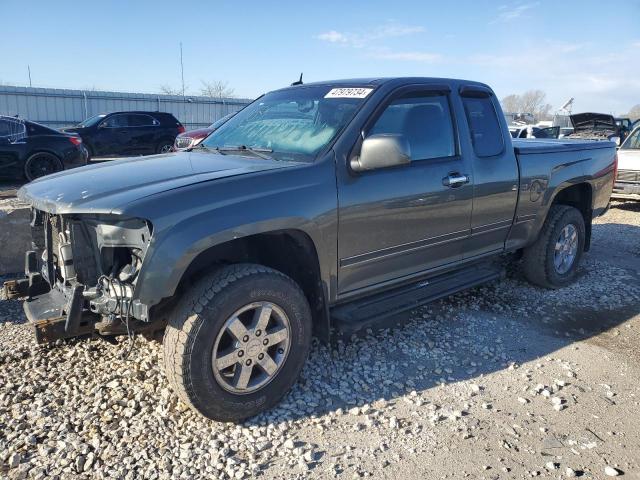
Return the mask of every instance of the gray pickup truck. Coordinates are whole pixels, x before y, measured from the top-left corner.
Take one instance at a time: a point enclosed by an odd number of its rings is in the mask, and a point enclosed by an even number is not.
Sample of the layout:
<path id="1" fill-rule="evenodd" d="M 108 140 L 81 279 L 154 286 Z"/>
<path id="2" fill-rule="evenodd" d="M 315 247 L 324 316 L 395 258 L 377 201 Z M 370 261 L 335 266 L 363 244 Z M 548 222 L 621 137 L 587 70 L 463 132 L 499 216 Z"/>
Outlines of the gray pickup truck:
<path id="1" fill-rule="evenodd" d="M 606 211 L 613 186 L 617 161 L 615 144 L 607 141 L 512 140 L 494 91 L 482 83 L 429 77 L 345 80 L 292 86 L 261 96 L 190 151 L 95 165 L 47 176 L 23 187 L 18 195 L 32 205 L 33 249 L 26 253 L 26 278 L 5 284 L 9 296 L 27 296 L 23 307 L 41 343 L 82 334 L 164 330 L 164 361 L 168 379 L 183 401 L 211 419 L 237 421 L 274 406 L 295 382 L 309 353 L 312 334 L 329 335 L 333 327 L 356 330 L 363 325 L 501 276 L 496 257 L 507 252 L 520 254 L 526 278 L 540 287 L 557 288 L 573 282 L 583 252 L 589 249 L 592 219 Z"/>

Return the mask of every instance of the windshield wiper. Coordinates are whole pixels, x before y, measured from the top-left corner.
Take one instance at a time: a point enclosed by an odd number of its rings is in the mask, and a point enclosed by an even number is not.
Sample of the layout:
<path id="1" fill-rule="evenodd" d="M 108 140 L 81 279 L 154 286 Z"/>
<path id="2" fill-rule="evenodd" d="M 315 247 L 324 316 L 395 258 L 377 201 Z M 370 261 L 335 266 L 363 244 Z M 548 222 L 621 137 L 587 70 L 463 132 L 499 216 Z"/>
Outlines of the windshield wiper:
<path id="1" fill-rule="evenodd" d="M 190 152 L 194 150 L 199 149 L 204 150 L 210 152 L 216 152 L 218 151 L 218 147 L 211 148 L 203 144 L 204 143 L 200 143 L 196 145 L 188 148 L 185 150 Z"/>
<path id="2" fill-rule="evenodd" d="M 271 156 L 264 154 L 273 152 L 273 150 L 268 148 L 250 147 L 243 145 L 239 145 L 237 146 L 230 146 L 216 147 L 216 151 L 222 153 L 232 151 L 237 151 L 248 152 L 253 154 L 258 157 L 268 160 L 274 160 Z"/>

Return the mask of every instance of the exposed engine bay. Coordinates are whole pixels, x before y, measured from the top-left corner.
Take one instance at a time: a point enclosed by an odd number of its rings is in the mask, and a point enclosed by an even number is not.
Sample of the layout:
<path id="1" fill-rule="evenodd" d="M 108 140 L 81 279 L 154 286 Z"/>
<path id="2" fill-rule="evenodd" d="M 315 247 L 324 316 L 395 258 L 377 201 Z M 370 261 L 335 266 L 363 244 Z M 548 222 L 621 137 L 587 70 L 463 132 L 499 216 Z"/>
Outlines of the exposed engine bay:
<path id="1" fill-rule="evenodd" d="M 111 215 L 54 215 L 33 208 L 31 222 L 33 249 L 26 253 L 25 267 L 26 279 L 10 282 L 6 287 L 10 296 L 38 296 L 34 301 L 25 303 L 25 313 L 35 323 L 37 342 L 43 343 L 94 331 L 105 334 L 130 332 L 133 327 L 148 324 L 149 314 L 147 306 L 134 299 L 136 283 L 146 251 L 151 240 L 152 230 L 150 223 L 144 220 Z"/>

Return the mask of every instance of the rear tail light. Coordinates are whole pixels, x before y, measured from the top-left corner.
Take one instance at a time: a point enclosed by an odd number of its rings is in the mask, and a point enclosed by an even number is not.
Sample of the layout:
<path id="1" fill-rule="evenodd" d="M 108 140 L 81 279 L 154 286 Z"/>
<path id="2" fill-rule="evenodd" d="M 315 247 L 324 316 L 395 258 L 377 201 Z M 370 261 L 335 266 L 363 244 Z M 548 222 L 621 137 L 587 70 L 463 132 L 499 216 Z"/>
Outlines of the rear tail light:
<path id="1" fill-rule="evenodd" d="M 82 139 L 79 137 L 74 136 L 70 136 L 69 139 L 74 145 L 78 146 L 82 143 Z"/>
<path id="2" fill-rule="evenodd" d="M 178 133 L 180 134 L 185 132 L 186 130 L 184 126 L 180 124 L 178 126 Z"/>

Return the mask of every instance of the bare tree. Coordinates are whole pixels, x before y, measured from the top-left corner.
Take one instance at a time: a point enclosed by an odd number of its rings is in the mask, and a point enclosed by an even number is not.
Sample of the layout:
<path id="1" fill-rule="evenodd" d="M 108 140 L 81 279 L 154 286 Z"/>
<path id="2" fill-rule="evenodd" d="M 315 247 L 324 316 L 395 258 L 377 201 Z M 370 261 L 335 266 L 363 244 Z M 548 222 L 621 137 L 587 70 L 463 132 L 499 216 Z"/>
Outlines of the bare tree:
<path id="1" fill-rule="evenodd" d="M 535 115 L 538 121 L 543 120 L 552 120 L 553 118 L 553 114 L 551 113 L 553 108 L 551 104 L 545 103 L 539 107 Z"/>
<path id="2" fill-rule="evenodd" d="M 180 89 L 176 89 L 167 84 L 166 84 L 159 86 L 160 93 L 168 95 L 182 95 L 182 91 Z"/>
<path id="3" fill-rule="evenodd" d="M 640 119 L 640 104 L 637 104 L 630 109 L 627 115 L 628 117 L 634 121 Z"/>
<path id="4" fill-rule="evenodd" d="M 552 105 L 545 103 L 546 97 L 545 91 L 537 90 L 529 90 L 520 95 L 516 94 L 512 94 L 502 99 L 501 103 L 504 111 L 514 113 L 531 113 L 538 121 L 541 120 L 549 119 L 551 116 Z"/>
<path id="5" fill-rule="evenodd" d="M 513 113 L 520 113 L 520 99 L 519 95 L 512 94 L 505 97 L 501 100 L 501 104 L 504 112 Z"/>
<path id="6" fill-rule="evenodd" d="M 224 81 L 214 81 L 208 82 L 202 81 L 202 87 L 200 92 L 202 96 L 217 98 L 232 98 L 236 95 L 234 89 L 229 87 L 228 82 Z"/>

